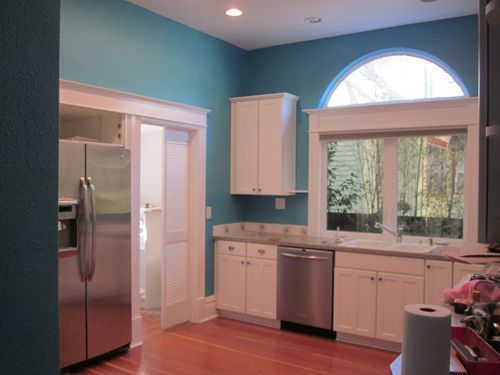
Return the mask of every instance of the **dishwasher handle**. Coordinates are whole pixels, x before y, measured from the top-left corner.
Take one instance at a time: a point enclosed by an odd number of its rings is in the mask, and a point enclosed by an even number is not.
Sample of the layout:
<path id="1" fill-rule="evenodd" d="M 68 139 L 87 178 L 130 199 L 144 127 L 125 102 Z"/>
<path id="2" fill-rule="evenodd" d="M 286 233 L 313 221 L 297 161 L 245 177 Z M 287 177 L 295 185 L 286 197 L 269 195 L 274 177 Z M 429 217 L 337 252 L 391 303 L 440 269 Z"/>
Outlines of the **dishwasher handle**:
<path id="1" fill-rule="evenodd" d="M 282 253 L 280 254 L 286 257 L 297 258 L 315 260 L 329 260 L 329 258 L 327 257 L 318 256 L 310 255 L 300 255 L 288 253 Z"/>

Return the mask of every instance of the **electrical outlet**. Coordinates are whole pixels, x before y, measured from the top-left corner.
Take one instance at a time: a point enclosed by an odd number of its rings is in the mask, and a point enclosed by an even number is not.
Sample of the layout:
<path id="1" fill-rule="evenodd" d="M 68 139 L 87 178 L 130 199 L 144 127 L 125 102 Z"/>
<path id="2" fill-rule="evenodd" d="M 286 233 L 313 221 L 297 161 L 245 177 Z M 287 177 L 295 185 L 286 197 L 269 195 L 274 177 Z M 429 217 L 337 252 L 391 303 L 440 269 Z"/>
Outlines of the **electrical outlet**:
<path id="1" fill-rule="evenodd" d="M 286 204 L 285 202 L 285 198 L 276 198 L 275 201 L 275 209 L 285 209 Z"/>
<path id="2" fill-rule="evenodd" d="M 212 218 L 212 207 L 208 206 L 207 208 L 206 206 L 206 218 L 207 220 Z"/>

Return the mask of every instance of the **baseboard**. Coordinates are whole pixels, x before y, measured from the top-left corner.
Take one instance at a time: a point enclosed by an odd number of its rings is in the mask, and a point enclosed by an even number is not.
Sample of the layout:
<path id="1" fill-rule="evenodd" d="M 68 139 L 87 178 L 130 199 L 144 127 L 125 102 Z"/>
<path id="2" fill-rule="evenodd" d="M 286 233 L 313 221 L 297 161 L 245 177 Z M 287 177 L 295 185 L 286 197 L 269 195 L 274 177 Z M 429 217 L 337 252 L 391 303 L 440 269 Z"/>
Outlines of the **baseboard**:
<path id="1" fill-rule="evenodd" d="M 216 318 L 218 315 L 216 307 L 216 299 L 215 295 L 204 297 L 200 297 L 198 300 L 198 307 L 199 315 L 198 323 L 202 323 L 209 320 Z"/>
<path id="2" fill-rule="evenodd" d="M 337 341 L 363 346 L 390 351 L 397 352 L 401 352 L 401 344 L 396 342 L 392 342 L 384 340 L 354 335 L 346 333 L 337 332 Z"/>
<path id="3" fill-rule="evenodd" d="M 130 346 L 130 348 L 134 348 L 142 345 L 143 344 L 142 337 L 142 317 L 143 316 L 139 315 L 133 318 L 132 319 L 132 340 Z"/>
<path id="4" fill-rule="evenodd" d="M 259 325 L 267 327 L 272 328 L 280 329 L 280 321 L 271 319 L 262 318 L 234 312 L 222 310 L 218 310 L 219 316 L 230 319 L 241 321 L 247 323 Z"/>

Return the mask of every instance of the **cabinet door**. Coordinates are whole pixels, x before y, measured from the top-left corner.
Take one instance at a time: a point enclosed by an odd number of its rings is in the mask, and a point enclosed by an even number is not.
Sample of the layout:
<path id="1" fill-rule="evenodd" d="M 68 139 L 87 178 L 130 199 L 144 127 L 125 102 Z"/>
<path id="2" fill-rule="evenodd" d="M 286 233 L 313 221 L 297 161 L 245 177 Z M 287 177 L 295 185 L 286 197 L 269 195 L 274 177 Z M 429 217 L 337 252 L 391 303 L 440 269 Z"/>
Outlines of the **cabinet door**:
<path id="1" fill-rule="evenodd" d="M 467 274 L 472 274 L 480 272 L 484 267 L 484 265 L 482 264 L 467 264 L 454 262 L 453 267 L 453 284 L 454 286 L 460 282 Z"/>
<path id="2" fill-rule="evenodd" d="M 351 269 L 335 268 L 334 285 L 334 330 L 347 333 L 371 337 L 375 337 L 376 295 L 377 287 L 376 272 L 372 271 L 356 270 Z"/>
<path id="3" fill-rule="evenodd" d="M 452 262 L 442 261 L 434 261 L 426 260 L 425 287 L 425 303 L 428 304 L 441 305 L 443 300 L 443 290 L 446 288 L 450 288 L 452 284 Z"/>
<path id="4" fill-rule="evenodd" d="M 282 129 L 283 125 L 282 116 L 282 99 L 266 99 L 259 101 L 259 124 L 258 147 L 258 186 L 259 194 L 270 195 L 276 195 L 283 194 L 283 173 L 282 148 L 283 138 Z"/>
<path id="5" fill-rule="evenodd" d="M 245 313 L 245 276 L 246 272 L 245 263 L 245 257 L 219 254 L 218 257 L 217 284 L 217 308 L 241 313 Z"/>
<path id="6" fill-rule="evenodd" d="M 246 314 L 272 319 L 276 319 L 277 297 L 277 262 L 274 260 L 268 260 L 253 258 L 247 258 L 246 281 Z"/>
<path id="7" fill-rule="evenodd" d="M 259 108 L 258 101 L 249 101 L 237 102 L 232 104 L 231 150 L 231 194 L 257 194 L 257 179 L 258 157 L 258 120 Z"/>
<path id="8" fill-rule="evenodd" d="M 423 303 L 424 299 L 424 281 L 423 277 L 384 273 L 378 273 L 377 298 L 377 331 L 376 338 L 398 342 L 402 342 L 403 318 L 403 307 L 408 304 Z"/>

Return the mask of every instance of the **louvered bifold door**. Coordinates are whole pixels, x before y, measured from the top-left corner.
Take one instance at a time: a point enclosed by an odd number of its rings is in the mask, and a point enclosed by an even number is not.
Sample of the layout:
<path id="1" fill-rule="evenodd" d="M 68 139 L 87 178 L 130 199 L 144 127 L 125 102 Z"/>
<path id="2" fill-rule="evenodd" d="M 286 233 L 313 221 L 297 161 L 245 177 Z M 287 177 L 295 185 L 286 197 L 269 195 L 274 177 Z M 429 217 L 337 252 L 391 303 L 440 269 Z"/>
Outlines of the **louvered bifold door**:
<path id="1" fill-rule="evenodd" d="M 166 179 L 165 196 L 165 244 L 163 280 L 164 284 L 163 292 L 162 327 L 166 328 L 189 320 L 188 269 L 188 231 L 189 209 L 188 201 L 189 193 L 189 134 L 184 132 L 166 130 L 166 161 L 165 165 Z"/>

